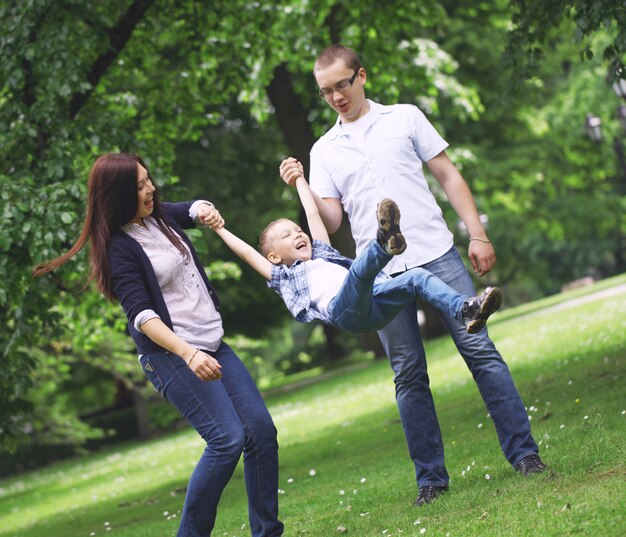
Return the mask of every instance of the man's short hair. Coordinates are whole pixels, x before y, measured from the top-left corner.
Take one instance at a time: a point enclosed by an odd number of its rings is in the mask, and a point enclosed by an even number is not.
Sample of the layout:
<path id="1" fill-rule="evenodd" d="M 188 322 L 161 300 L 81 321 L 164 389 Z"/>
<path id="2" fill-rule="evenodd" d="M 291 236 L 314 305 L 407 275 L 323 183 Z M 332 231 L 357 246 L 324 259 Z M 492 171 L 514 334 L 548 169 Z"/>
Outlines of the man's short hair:
<path id="1" fill-rule="evenodd" d="M 323 50 L 317 57 L 314 65 L 313 74 L 318 70 L 325 69 L 340 59 L 344 62 L 346 66 L 356 72 L 362 67 L 361 61 L 354 50 L 345 46 L 338 44 L 333 44 Z"/>

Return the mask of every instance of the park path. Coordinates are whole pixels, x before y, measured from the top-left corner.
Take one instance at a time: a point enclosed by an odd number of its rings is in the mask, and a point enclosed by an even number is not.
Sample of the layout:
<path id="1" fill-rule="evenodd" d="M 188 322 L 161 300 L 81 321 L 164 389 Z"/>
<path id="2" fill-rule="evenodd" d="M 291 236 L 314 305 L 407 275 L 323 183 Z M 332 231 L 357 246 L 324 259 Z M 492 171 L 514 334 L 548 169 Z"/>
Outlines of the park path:
<path id="1" fill-rule="evenodd" d="M 544 307 L 537 311 L 529 312 L 521 317 L 528 315 L 542 315 L 556 312 L 564 310 L 601 299 L 622 295 L 626 295 L 626 282 L 618 285 L 597 291 L 578 297 L 572 298 L 551 306 Z M 371 362 L 361 362 L 339 369 L 341 370 L 328 371 L 316 376 L 298 381 L 285 385 L 262 391 L 264 396 L 280 393 L 284 393 L 316 383 L 322 380 L 336 376 L 339 372 L 342 373 L 360 370 L 369 366 Z"/>
<path id="2" fill-rule="evenodd" d="M 590 293 L 582 296 L 569 299 L 554 305 L 543 308 L 540 311 L 530 312 L 526 315 L 541 315 L 560 311 L 598 300 L 611 297 L 611 298 L 619 295 L 626 294 L 626 282 L 618 285 Z"/>

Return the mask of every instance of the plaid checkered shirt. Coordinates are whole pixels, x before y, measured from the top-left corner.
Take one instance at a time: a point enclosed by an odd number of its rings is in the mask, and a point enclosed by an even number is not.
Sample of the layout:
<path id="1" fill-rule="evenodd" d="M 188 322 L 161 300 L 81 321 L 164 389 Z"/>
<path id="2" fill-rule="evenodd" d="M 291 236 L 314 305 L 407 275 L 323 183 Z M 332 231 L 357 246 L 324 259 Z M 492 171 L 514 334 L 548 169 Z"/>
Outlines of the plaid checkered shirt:
<path id="1" fill-rule="evenodd" d="M 306 263 L 298 259 L 290 268 L 285 265 L 272 265 L 271 280 L 267 282 L 267 286 L 275 290 L 284 301 L 287 307 L 296 320 L 300 322 L 309 322 L 315 319 L 327 321 L 318 311 L 310 308 L 310 296 L 306 276 Z M 353 260 L 342 255 L 331 246 L 321 241 L 316 240 L 312 241 L 312 259 L 321 258 L 349 269 Z"/>

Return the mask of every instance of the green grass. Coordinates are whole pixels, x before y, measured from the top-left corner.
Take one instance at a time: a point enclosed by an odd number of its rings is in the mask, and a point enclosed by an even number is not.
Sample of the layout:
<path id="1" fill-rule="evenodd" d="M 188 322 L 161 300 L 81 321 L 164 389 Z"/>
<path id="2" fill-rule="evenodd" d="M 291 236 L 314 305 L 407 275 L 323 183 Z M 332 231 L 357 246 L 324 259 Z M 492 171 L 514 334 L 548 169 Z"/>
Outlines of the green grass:
<path id="1" fill-rule="evenodd" d="M 513 471 L 502 456 L 492 424 L 468 372 L 447 337 L 428 343 L 429 371 L 446 450 L 446 462 L 451 477 L 450 492 L 430 506 L 418 509 L 412 506 L 417 490 L 394 399 L 392 374 L 386 362 L 373 362 L 363 369 L 335 373 L 332 377 L 295 391 L 271 395 L 267 400 L 279 431 L 281 471 L 280 515 L 286 526 L 286 536 L 326 537 L 340 534 L 340 525 L 352 536 L 505 536 L 542 535 L 620 536 L 626 534 L 625 437 L 626 293 L 558 310 L 530 305 L 505 311 L 489 331 L 509 365 L 529 413 L 534 434 L 550 472 L 524 479 Z M 193 431 L 186 430 L 163 439 L 131 444 L 94 455 L 71 460 L 0 482 L 0 537 L 86 537 L 92 535 L 163 537 L 175 535 L 186 481 L 204 446 Z M 240 466 L 221 499 L 215 536 L 248 536 L 245 490 Z"/>

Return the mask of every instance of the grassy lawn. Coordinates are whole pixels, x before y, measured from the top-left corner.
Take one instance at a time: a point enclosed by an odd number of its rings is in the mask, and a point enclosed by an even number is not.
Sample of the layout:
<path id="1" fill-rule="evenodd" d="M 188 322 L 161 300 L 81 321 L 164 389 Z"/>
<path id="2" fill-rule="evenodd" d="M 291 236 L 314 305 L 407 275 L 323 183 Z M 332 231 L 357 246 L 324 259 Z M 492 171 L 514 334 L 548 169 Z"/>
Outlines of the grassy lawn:
<path id="1" fill-rule="evenodd" d="M 450 492 L 432 505 L 419 509 L 412 506 L 417 490 L 394 399 L 392 374 L 386 362 L 374 362 L 364 369 L 342 373 L 298 390 L 269 396 L 267 401 L 279 431 L 281 470 L 280 509 L 287 536 L 325 537 L 345 534 L 359 537 L 424 535 L 451 536 L 542 535 L 620 536 L 626 534 L 625 440 L 626 408 L 624 377 L 626 363 L 626 293 L 555 311 L 555 300 L 504 311 L 489 331 L 511 368 L 549 472 L 526 479 L 516 474 L 501 455 L 494 428 L 467 370 L 448 338 L 428 342 L 429 370 L 446 449 L 446 462 L 451 477 Z M 131 537 L 175 536 L 187 479 L 203 448 L 201 440 L 189 429 L 163 439 L 132 444 L 0 481 L 0 537 L 82 537 L 108 535 Z M 246 501 L 241 466 L 222 497 L 215 536 L 248 536 Z"/>

